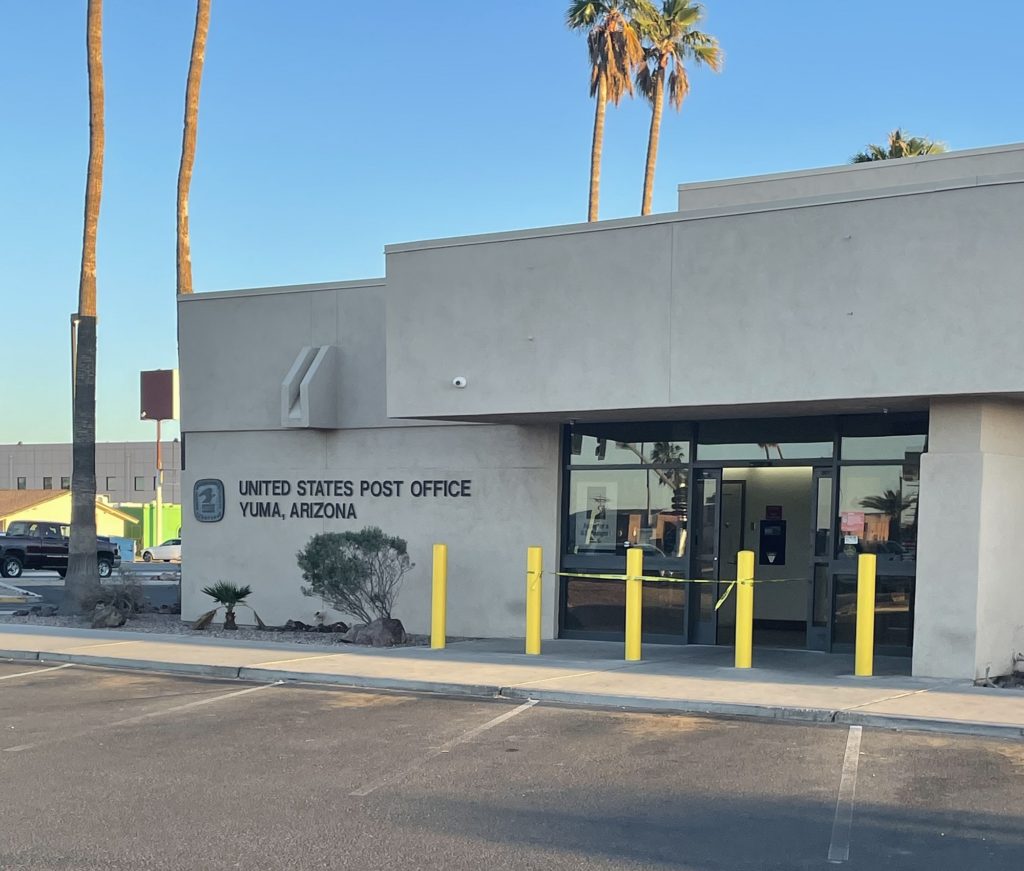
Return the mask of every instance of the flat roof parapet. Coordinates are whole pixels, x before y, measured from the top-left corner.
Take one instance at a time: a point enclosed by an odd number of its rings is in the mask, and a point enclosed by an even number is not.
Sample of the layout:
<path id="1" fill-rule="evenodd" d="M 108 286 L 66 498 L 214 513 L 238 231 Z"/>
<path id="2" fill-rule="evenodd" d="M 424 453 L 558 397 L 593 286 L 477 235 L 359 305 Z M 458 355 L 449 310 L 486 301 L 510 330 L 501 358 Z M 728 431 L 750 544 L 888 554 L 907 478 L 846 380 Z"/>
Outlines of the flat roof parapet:
<path id="1" fill-rule="evenodd" d="M 859 194 L 920 190 L 923 185 L 935 190 L 967 186 L 971 179 L 979 180 L 1024 172 L 1024 142 L 993 147 L 948 152 L 936 155 L 833 166 L 720 180 L 682 184 L 678 186 L 680 212 L 761 205 L 783 201 L 792 202 L 812 197 L 819 201 L 830 196 L 840 199 Z"/>

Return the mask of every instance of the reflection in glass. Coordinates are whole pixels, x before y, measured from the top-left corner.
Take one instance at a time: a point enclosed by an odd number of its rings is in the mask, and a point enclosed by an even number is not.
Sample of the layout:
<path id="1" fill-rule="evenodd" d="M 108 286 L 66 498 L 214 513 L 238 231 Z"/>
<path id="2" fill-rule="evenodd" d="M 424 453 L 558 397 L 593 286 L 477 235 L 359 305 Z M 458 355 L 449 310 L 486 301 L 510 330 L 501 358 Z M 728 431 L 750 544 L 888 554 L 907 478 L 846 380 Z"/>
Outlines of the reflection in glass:
<path id="1" fill-rule="evenodd" d="M 625 584 L 621 581 L 610 581 L 569 578 L 566 583 L 566 605 L 563 620 L 563 629 L 570 631 L 577 631 L 623 633 L 625 622 Z M 685 585 L 676 583 L 645 582 L 643 592 L 642 622 L 644 634 L 682 635 L 685 623 Z"/>
<path id="2" fill-rule="evenodd" d="M 695 510 L 697 514 L 697 536 L 694 565 L 695 577 L 700 579 L 717 580 L 717 530 L 719 518 L 718 505 L 718 480 L 711 476 L 698 479 L 695 503 Z M 710 619 L 710 615 L 705 615 L 702 604 L 701 619 Z"/>
<path id="3" fill-rule="evenodd" d="M 915 435 L 896 435 L 857 437 L 843 437 L 841 441 L 841 459 L 846 460 L 908 460 L 919 459 L 920 454 L 926 450 L 927 435 L 923 434 Z"/>
<path id="4" fill-rule="evenodd" d="M 828 541 L 833 514 L 832 509 L 832 477 L 822 475 L 817 481 L 816 519 L 814 553 L 815 557 L 828 557 L 829 553 Z"/>
<path id="5" fill-rule="evenodd" d="M 912 647 L 912 618 L 914 581 L 913 577 L 896 577 L 879 575 L 876 580 L 875 629 L 875 646 Z M 837 575 L 835 579 L 836 587 L 836 607 L 834 623 L 834 642 L 844 644 L 854 644 L 856 639 L 857 581 L 855 575 Z"/>
<path id="6" fill-rule="evenodd" d="M 623 555 L 627 546 L 642 547 L 647 557 L 681 558 L 685 554 L 687 522 L 687 472 L 685 468 L 661 469 L 639 467 L 635 469 L 601 470 L 572 470 L 569 475 L 568 553 L 583 555 Z"/>
<path id="7" fill-rule="evenodd" d="M 819 563 L 814 565 L 812 614 L 812 625 L 817 626 L 827 626 L 830 605 L 828 595 L 828 568 L 826 564 Z"/>
<path id="8" fill-rule="evenodd" d="M 686 441 L 618 441 L 612 438 L 573 432 L 571 439 L 570 464 L 574 466 L 615 465 L 673 465 L 689 463 L 690 442 Z"/>
<path id="9" fill-rule="evenodd" d="M 774 460 L 789 460 L 829 458 L 833 455 L 834 446 L 831 441 L 811 442 L 788 442 L 784 443 L 764 442 L 717 444 L 700 441 L 697 447 L 697 460 L 759 461 Z"/>
<path id="10" fill-rule="evenodd" d="M 840 527 L 836 550 L 838 556 L 854 557 L 859 553 L 875 553 L 882 560 L 912 560 L 916 558 L 918 496 L 920 483 L 918 465 L 909 463 L 904 465 L 868 466 L 851 466 L 840 468 L 839 509 Z"/>

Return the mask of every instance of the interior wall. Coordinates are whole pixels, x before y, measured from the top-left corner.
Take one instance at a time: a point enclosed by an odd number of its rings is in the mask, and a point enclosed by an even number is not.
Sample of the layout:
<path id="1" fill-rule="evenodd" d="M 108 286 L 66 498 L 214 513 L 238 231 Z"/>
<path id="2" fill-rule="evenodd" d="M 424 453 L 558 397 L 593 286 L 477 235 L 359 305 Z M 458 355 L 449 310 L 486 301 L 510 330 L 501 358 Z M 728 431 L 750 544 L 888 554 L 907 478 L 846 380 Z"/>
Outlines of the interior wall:
<path id="1" fill-rule="evenodd" d="M 786 522 L 786 564 L 761 564 L 755 556 L 755 579 L 809 578 L 811 553 L 812 497 L 813 471 L 811 467 L 788 467 L 784 468 L 765 468 L 725 469 L 723 475 L 723 481 L 746 481 L 743 546 L 757 554 L 759 549 L 759 522 L 765 518 L 767 505 L 782 506 L 782 517 Z M 806 621 L 808 582 L 795 582 L 755 585 L 754 620 Z M 722 578 L 735 572 L 735 556 L 722 553 Z M 728 620 L 729 611 L 722 619 Z"/>

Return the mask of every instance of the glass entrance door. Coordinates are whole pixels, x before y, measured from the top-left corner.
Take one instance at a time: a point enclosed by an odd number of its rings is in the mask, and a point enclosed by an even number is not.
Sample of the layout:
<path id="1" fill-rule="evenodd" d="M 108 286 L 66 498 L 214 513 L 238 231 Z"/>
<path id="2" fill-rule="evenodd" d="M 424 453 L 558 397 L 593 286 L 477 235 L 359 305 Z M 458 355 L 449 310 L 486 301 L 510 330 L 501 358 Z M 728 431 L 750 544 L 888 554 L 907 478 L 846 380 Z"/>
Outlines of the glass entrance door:
<path id="1" fill-rule="evenodd" d="M 696 472 L 693 489 L 691 511 L 692 548 L 691 579 L 703 581 L 718 581 L 720 577 L 720 554 L 722 469 L 704 469 Z M 717 597 L 718 583 L 690 583 L 690 611 L 691 619 L 689 637 L 690 643 L 715 644 L 717 640 L 717 617 L 714 607 Z"/>
<path id="2" fill-rule="evenodd" d="M 812 650 L 829 651 L 831 646 L 831 628 L 832 606 L 830 561 L 833 550 L 832 538 L 833 520 L 833 474 L 831 468 L 817 468 L 814 473 L 813 481 L 812 528 L 810 577 L 807 606 L 807 648 Z"/>

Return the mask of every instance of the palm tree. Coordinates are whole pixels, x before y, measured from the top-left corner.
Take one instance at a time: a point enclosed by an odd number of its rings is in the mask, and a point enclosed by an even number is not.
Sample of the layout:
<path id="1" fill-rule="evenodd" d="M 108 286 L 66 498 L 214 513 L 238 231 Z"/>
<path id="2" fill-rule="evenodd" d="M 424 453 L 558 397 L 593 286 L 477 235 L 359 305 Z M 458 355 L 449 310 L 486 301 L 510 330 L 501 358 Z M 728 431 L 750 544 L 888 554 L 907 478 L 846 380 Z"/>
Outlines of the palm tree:
<path id="1" fill-rule="evenodd" d="M 689 81 L 685 65 L 688 60 L 698 65 L 705 65 L 717 73 L 722 68 L 723 54 L 716 38 L 694 29 L 703 16 L 703 7 L 688 0 L 663 0 L 660 12 L 652 8 L 647 14 L 642 10 L 635 15 L 635 23 L 645 41 L 644 62 L 636 73 L 637 89 L 650 101 L 652 113 L 646 161 L 641 214 L 648 215 L 651 211 L 655 171 L 666 91 L 671 105 L 678 111 L 689 91 Z"/>
<path id="2" fill-rule="evenodd" d="M 573 0 L 567 12 L 566 25 L 573 30 L 586 31 L 591 71 L 590 95 L 595 98 L 595 117 L 592 141 L 588 221 L 598 221 L 600 170 L 606 110 L 608 101 L 617 106 L 624 95 L 633 93 L 632 74 L 644 57 L 639 36 L 631 20 L 634 13 L 648 14 L 649 0 Z"/>
<path id="3" fill-rule="evenodd" d="M 200 89 L 209 21 L 211 0 L 197 0 L 197 13 L 187 83 L 182 146 L 177 189 L 177 294 L 189 294 L 193 293 L 192 280 L 188 210 L 189 193 L 195 156 Z"/>
<path id="4" fill-rule="evenodd" d="M 885 147 L 874 144 L 868 145 L 866 150 L 855 154 L 851 159 L 851 163 L 860 163 L 944 153 L 949 150 L 944 143 L 920 137 L 906 137 L 901 129 L 897 128 L 888 134 L 888 145 Z"/>
<path id="5" fill-rule="evenodd" d="M 225 610 L 224 630 L 237 630 L 235 608 L 240 605 L 244 605 L 252 611 L 260 629 L 267 628 L 257 613 L 245 601 L 252 593 L 251 587 L 247 585 L 240 586 L 229 582 L 219 581 L 218 583 L 203 588 L 202 592 L 218 603 L 216 607 L 200 616 L 193 625 L 193 629 L 203 629 L 208 628 L 217 612 L 222 606 Z"/>
<path id="6" fill-rule="evenodd" d="M 860 501 L 861 507 L 890 517 L 890 524 L 889 539 L 899 542 L 901 538 L 901 521 L 903 512 L 914 506 L 917 500 L 915 496 L 905 495 L 902 491 L 888 489 L 879 495 L 866 497 Z"/>
<path id="7" fill-rule="evenodd" d="M 73 430 L 72 517 L 68 567 L 62 610 L 66 613 L 77 613 L 82 610 L 84 597 L 97 580 L 95 429 L 96 418 L 95 401 L 97 342 L 96 244 L 102 185 L 104 146 L 104 89 L 102 59 L 102 0 L 88 0 L 86 37 L 90 117 L 89 153 L 85 199 L 83 240 L 77 313 L 71 318 L 74 340 L 72 366 Z"/>

